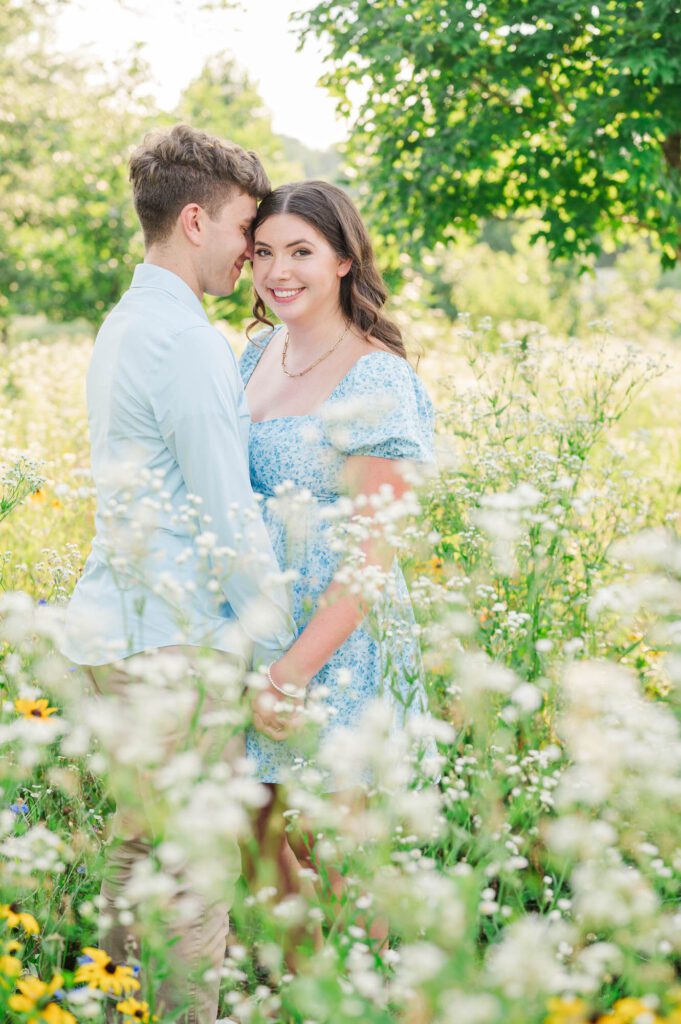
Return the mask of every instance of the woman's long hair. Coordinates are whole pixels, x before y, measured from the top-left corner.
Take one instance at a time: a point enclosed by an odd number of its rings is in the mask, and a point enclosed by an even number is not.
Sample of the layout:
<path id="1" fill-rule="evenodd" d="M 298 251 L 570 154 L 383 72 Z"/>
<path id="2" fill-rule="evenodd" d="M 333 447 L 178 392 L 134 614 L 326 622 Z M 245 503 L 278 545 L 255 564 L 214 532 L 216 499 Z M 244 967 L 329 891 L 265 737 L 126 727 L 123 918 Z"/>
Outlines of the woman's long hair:
<path id="1" fill-rule="evenodd" d="M 252 228 L 253 232 L 271 216 L 286 213 L 300 217 L 316 229 L 326 240 L 340 259 L 352 258 L 352 265 L 340 284 L 340 303 L 343 314 L 363 336 L 377 338 L 397 355 L 406 358 L 406 352 L 399 327 L 382 312 L 388 293 L 377 267 L 370 239 L 358 211 L 346 193 L 339 188 L 324 181 L 311 180 L 283 185 L 268 194 L 260 203 Z M 251 327 L 257 324 L 274 325 L 267 317 L 265 303 L 257 294 L 253 309 L 255 320 Z"/>

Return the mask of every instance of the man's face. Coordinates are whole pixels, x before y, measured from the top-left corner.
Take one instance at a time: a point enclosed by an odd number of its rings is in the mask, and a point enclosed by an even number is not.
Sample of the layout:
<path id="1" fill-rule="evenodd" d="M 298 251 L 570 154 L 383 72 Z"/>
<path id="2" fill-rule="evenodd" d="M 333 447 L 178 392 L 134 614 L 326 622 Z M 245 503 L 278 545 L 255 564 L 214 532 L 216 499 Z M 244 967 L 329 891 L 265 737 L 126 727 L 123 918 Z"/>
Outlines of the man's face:
<path id="1" fill-rule="evenodd" d="M 201 251 L 201 284 L 205 293 L 216 296 L 226 296 L 233 292 L 245 260 L 252 257 L 252 244 L 250 236 L 250 227 L 256 213 L 256 200 L 244 193 L 237 193 L 223 205 L 215 216 L 211 217 L 204 211 L 203 225 L 206 231 Z"/>

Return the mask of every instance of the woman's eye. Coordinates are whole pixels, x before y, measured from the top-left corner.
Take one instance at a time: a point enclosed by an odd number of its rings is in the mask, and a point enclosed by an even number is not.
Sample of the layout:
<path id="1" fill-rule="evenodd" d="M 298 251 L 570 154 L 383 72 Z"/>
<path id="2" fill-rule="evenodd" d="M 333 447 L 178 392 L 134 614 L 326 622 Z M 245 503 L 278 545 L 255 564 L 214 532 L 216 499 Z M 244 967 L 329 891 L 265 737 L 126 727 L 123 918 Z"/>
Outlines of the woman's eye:
<path id="1" fill-rule="evenodd" d="M 304 248 L 300 248 L 300 249 L 295 250 L 294 255 L 299 255 L 299 254 L 304 256 L 312 254 L 309 252 L 311 251 Z"/>
<path id="2" fill-rule="evenodd" d="M 254 250 L 254 255 L 260 257 L 265 257 L 269 255 L 269 250 L 264 248 L 260 248 L 256 247 Z"/>

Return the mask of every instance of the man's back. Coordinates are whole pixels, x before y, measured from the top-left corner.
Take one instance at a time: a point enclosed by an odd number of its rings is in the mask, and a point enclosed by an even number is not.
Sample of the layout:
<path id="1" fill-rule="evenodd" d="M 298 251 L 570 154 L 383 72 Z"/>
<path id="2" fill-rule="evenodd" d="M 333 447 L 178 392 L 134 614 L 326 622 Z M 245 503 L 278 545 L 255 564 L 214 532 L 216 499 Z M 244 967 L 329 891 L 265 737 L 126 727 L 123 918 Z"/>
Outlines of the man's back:
<path id="1" fill-rule="evenodd" d="M 97 338 L 88 374 L 88 399 L 93 475 L 97 491 L 96 535 L 85 572 L 74 593 L 67 617 L 67 654 L 76 662 L 95 665 L 151 648 L 186 642 L 241 654 L 245 636 L 224 606 L 226 598 L 236 615 L 247 620 L 251 638 L 275 651 L 292 640 L 284 588 L 275 585 L 270 608 L 272 628 L 254 629 L 249 605 L 261 598 L 260 579 L 277 567 L 256 509 L 248 477 L 248 412 L 235 358 L 222 336 L 211 326 L 198 299 L 183 280 L 161 267 L 145 264 L 137 268 L 132 286 L 104 322 Z M 239 558 L 213 557 L 220 548 L 241 548 Z M 220 561 L 219 585 L 209 580 Z M 250 533 L 245 544 L 239 534 Z"/>

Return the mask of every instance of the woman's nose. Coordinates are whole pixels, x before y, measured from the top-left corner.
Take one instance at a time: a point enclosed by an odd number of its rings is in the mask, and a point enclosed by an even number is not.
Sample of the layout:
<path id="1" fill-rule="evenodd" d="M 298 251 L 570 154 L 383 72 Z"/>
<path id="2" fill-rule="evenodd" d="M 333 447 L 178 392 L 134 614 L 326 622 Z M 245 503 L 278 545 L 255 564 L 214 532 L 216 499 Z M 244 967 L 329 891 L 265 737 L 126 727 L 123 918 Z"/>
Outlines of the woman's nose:
<path id="1" fill-rule="evenodd" d="M 287 259 L 285 257 L 275 258 L 270 267 L 270 276 L 277 279 L 282 279 L 286 278 L 290 275 L 290 271 Z"/>

